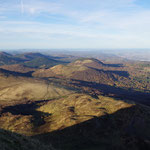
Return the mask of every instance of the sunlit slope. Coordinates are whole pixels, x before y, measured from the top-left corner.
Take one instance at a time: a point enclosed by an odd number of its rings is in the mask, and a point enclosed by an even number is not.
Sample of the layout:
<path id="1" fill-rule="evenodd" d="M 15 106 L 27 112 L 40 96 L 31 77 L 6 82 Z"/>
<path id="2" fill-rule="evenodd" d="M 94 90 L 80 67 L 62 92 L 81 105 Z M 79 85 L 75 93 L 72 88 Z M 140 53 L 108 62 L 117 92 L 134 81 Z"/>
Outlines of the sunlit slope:
<path id="1" fill-rule="evenodd" d="M 127 108 L 132 106 L 135 104 L 129 104 L 125 102 L 113 99 L 114 98 L 105 97 L 101 96 L 97 99 L 94 98 L 89 95 L 76 93 L 77 94 L 72 94 L 64 97 L 46 101 L 42 101 L 30 103 L 25 103 L 17 105 L 8 106 L 1 108 L 1 113 L 0 122 L 1 128 L 23 134 L 30 135 L 39 134 L 47 132 L 51 132 L 57 130 L 63 129 L 71 126 L 91 119 L 95 117 L 99 117 L 107 114 L 111 114 L 122 108 Z"/>
<path id="2" fill-rule="evenodd" d="M 44 119 L 46 123 L 39 127 L 38 126 L 37 132 L 42 133 L 39 135 L 34 136 L 42 140 L 46 143 L 51 141 L 56 148 L 60 148 L 64 150 L 68 149 L 79 150 L 95 150 L 102 149 L 107 150 L 111 149 L 132 150 L 144 149 L 150 148 L 150 130 L 149 128 L 150 120 L 149 116 L 150 112 L 150 108 L 145 106 L 119 100 L 108 97 L 100 96 L 96 99 L 90 96 L 82 94 L 75 94 L 65 98 L 63 98 L 58 101 L 57 100 L 49 102 L 38 108 L 37 110 L 45 113 L 48 116 Z"/>
<path id="3" fill-rule="evenodd" d="M 71 66 L 81 66 L 82 65 L 93 68 L 100 69 L 103 67 L 107 66 L 107 65 L 97 59 L 93 58 L 80 58 L 76 60 L 69 64 Z"/>
<path id="4" fill-rule="evenodd" d="M 138 105 L 131 102 L 110 98 L 111 97 L 99 96 L 98 98 L 94 98 L 89 95 L 76 93 L 57 99 L 27 103 L 9 106 L 6 106 L 1 109 L 0 125 L 2 129 L 9 130 L 18 133 L 30 136 L 34 136 L 38 138 L 44 142 L 48 143 L 52 141 L 52 145 L 57 148 L 61 147 L 63 149 L 74 149 L 77 145 L 79 150 L 82 150 L 83 147 L 90 150 L 90 147 L 86 145 L 89 144 L 93 150 L 96 150 L 95 145 L 93 145 L 93 141 L 98 147 L 112 147 L 121 148 L 135 149 L 132 147 L 138 147 L 137 142 L 139 139 L 144 142 L 149 142 L 149 138 L 150 132 L 149 127 L 150 119 L 149 117 L 150 111 L 149 107 L 146 107 L 142 105 Z M 130 143 L 126 142 L 130 139 Z"/>
<path id="5" fill-rule="evenodd" d="M 127 108 L 132 106 L 135 104 L 129 104 L 125 102 L 117 100 L 116 100 L 112 98 L 101 96 L 100 95 L 98 99 L 96 99 L 88 95 L 82 94 L 73 94 L 65 98 L 62 98 L 58 100 L 50 101 L 47 103 L 39 107 L 37 110 L 46 113 L 51 114 L 51 116 L 46 118 L 46 120 L 45 120 L 47 123 L 39 128 L 39 132 L 42 132 L 47 130 L 51 131 L 58 130 L 83 122 L 91 119 L 95 117 L 98 117 L 103 116 L 107 114 L 111 114 L 115 112 L 120 109 Z"/>
<path id="6" fill-rule="evenodd" d="M 6 74 L 1 72 L 0 81 L 0 100 L 2 101 L 9 100 L 7 101 L 18 100 L 39 100 L 55 98 L 67 95 L 73 92 L 69 89 L 65 87 L 60 87 L 60 86 L 55 84 L 52 82 L 50 82 L 38 80 L 31 78 L 22 77 L 11 75 L 6 76 L 8 75 Z"/>
<path id="7" fill-rule="evenodd" d="M 75 93 L 77 94 L 73 94 L 54 100 L 56 99 L 46 101 L 42 101 L 31 103 L 26 103 L 18 105 L 7 107 L 2 108 L 2 115 L 0 119 L 0 121 L 1 127 L 7 130 L 12 130 L 19 133 L 28 134 L 37 134 L 41 133 L 50 132 L 57 130 L 63 129 L 76 124 L 89 120 L 95 117 L 99 117 L 115 113 L 116 112 L 121 109 L 129 108 L 135 106 L 135 104 L 130 102 L 126 102 L 108 97 L 102 96 L 100 96 L 96 99 L 90 96 L 90 95 Z M 142 108 L 141 104 L 140 107 Z M 31 121 L 34 120 L 33 122 Z"/>

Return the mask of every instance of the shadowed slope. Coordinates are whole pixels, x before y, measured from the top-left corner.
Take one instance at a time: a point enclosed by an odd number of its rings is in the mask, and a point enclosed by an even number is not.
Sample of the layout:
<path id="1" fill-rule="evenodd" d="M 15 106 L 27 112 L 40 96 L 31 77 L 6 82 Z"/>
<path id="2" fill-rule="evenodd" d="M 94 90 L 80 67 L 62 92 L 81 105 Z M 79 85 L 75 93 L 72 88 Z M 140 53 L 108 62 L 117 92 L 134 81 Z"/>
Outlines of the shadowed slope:
<path id="1" fill-rule="evenodd" d="M 4 52 L 0 52 L 0 66 L 3 65 L 7 65 L 16 64 L 22 62 L 24 61 L 19 58 L 17 58 L 13 56 L 10 54 Z"/>
<path id="2" fill-rule="evenodd" d="M 111 149 L 120 150 L 144 150 L 142 149 L 148 150 L 150 147 L 150 128 L 149 130 L 150 121 L 149 116 L 150 112 L 149 108 L 145 108 L 138 105 L 137 105 L 126 108 L 123 108 L 111 114 L 107 114 L 107 113 L 99 117 L 98 116 L 94 116 L 90 119 L 81 123 L 79 123 L 70 127 L 60 130 L 35 136 L 38 140 L 39 139 L 45 143 L 49 143 L 50 140 L 54 146 L 63 150 L 100 150 L 98 149 L 105 150 L 113 150 Z"/>
<path id="3" fill-rule="evenodd" d="M 11 71 L 22 73 L 26 73 L 31 72 L 36 70 L 37 69 L 27 67 L 23 65 L 19 64 L 15 64 L 13 65 L 6 65 L 0 66 L 0 68 Z"/>
<path id="4" fill-rule="evenodd" d="M 29 149 L 36 150 L 54 150 L 54 148 L 49 144 L 50 145 L 46 145 L 37 140 L 24 136 L 20 135 L 19 134 L 4 130 L 0 129 L 0 149 L 3 150 L 31 150 Z"/>
<path id="5" fill-rule="evenodd" d="M 105 96 L 109 96 L 115 98 L 115 99 L 118 98 L 122 100 L 127 100 L 125 99 L 132 101 L 147 105 L 149 105 L 150 107 L 150 101 L 149 96 L 150 98 L 150 94 L 149 92 L 145 92 L 137 91 L 131 88 L 130 89 L 117 87 L 116 86 L 112 86 L 105 84 L 100 84 L 92 82 L 90 82 L 79 80 L 73 80 L 69 82 L 70 86 L 71 86 L 82 89 L 84 91 L 87 93 L 90 93 L 92 95 L 99 95 L 101 94 Z"/>
<path id="6" fill-rule="evenodd" d="M 4 69 L 0 68 L 0 76 L 9 77 L 7 76 L 11 76 L 18 77 L 16 76 L 20 77 L 18 76 L 22 77 L 21 76 L 27 77 L 31 77 L 33 72 L 34 71 L 24 72 L 26 73 L 19 72 L 11 71 Z"/>

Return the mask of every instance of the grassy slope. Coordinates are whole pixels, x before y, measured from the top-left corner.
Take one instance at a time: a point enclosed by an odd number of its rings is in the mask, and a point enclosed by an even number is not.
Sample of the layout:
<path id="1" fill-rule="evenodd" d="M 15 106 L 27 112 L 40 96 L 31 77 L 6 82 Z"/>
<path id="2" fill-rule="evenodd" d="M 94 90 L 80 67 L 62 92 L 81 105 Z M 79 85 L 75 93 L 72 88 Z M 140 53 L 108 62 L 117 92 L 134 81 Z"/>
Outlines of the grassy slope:
<path id="1" fill-rule="evenodd" d="M 134 106 L 122 109 L 121 109 L 111 114 L 106 114 L 102 116 L 98 117 L 94 117 L 91 119 L 83 122 L 64 129 L 38 135 L 36 137 L 42 140 L 46 143 L 46 142 L 51 141 L 51 142 L 55 147 L 60 148 L 66 150 L 100 150 L 98 149 L 107 150 L 115 149 L 122 150 L 136 150 L 149 149 L 150 147 L 150 135 L 149 137 L 150 132 L 149 128 L 150 120 L 148 116 L 149 116 L 149 112 L 150 111 L 145 108 L 138 106 Z"/>
<path id="2" fill-rule="evenodd" d="M 149 145 L 150 136 L 150 132 L 149 127 L 150 121 L 149 116 L 150 112 L 150 108 L 142 105 L 137 105 L 133 103 L 127 101 L 123 101 L 103 96 L 99 96 L 98 98 L 94 98 L 89 95 L 76 93 L 57 99 L 45 101 L 31 103 L 27 104 L 23 104 L 7 107 L 2 108 L 1 113 L 0 122 L 1 128 L 26 135 L 34 136 L 47 144 L 52 143 L 56 148 L 64 150 L 80 150 L 84 149 L 91 150 L 89 149 L 95 150 L 99 148 L 109 149 L 112 147 L 115 149 L 137 149 L 141 146 L 137 145 L 137 144 L 140 139 L 145 145 Z"/>
<path id="3" fill-rule="evenodd" d="M 127 108 L 132 106 L 135 104 L 128 104 L 128 103 L 117 100 L 115 100 L 112 98 L 100 96 L 99 97 L 98 99 L 93 98 L 89 95 L 76 93 L 77 94 L 71 94 L 71 95 L 56 99 L 52 100 L 36 102 L 27 104 L 26 103 L 22 104 L 3 107 L 1 111 L 2 115 L 1 114 L 0 120 L 1 128 L 6 129 L 4 130 L 9 130 L 23 134 L 30 135 L 39 134 L 47 132 L 51 132 L 53 131 L 62 129 L 91 119 L 94 117 L 97 117 L 102 116 L 106 114 L 111 114 L 118 110 L 123 108 Z M 40 116 L 44 123 L 42 124 L 38 124 L 40 120 Z"/>
<path id="4" fill-rule="evenodd" d="M 76 93 L 77 94 L 72 94 L 64 97 L 51 100 L 35 102 L 27 104 L 27 103 L 9 106 L 8 106 L 1 108 L 1 114 L 0 120 L 1 128 L 24 134 L 30 135 L 35 134 L 40 134 L 46 132 L 50 132 L 68 127 L 85 121 L 94 118 L 92 117 L 97 117 L 102 116 L 106 114 L 111 114 L 118 110 L 123 108 L 127 108 L 132 106 L 135 104 L 129 104 L 125 102 L 117 100 L 116 100 L 112 98 L 101 96 L 97 99 L 94 98 L 89 95 Z M 39 125 L 39 123 L 42 119 L 43 123 Z"/>
<path id="5" fill-rule="evenodd" d="M 73 91 L 66 87 L 61 87 L 52 82 L 42 81 L 44 80 L 39 80 L 31 78 L 21 77 L 14 76 L 12 75 L 8 76 L 7 77 L 5 73 L 2 73 L 0 77 L 0 100 L 3 101 L 22 100 L 41 100 L 45 99 L 58 98 L 58 97 L 67 95 L 73 92 Z"/>
<path id="6" fill-rule="evenodd" d="M 46 122 L 49 122 L 39 128 L 39 131 L 42 132 L 45 130 L 54 131 L 54 130 L 58 130 L 77 124 L 93 118 L 93 117 L 97 117 L 105 115 L 105 113 L 111 114 L 120 109 L 123 108 L 131 107 L 133 104 L 129 104 L 118 100 L 119 101 L 115 101 L 114 99 L 107 97 L 100 96 L 98 99 L 92 98 L 91 96 L 83 94 L 73 94 L 65 98 L 62 98 L 58 100 L 51 101 L 43 105 L 36 110 L 46 113 L 51 114 L 51 116 L 46 118 Z"/>
<path id="7" fill-rule="evenodd" d="M 123 101 L 104 96 L 100 96 L 96 99 L 88 95 L 82 94 L 74 94 L 62 99 L 58 100 L 51 101 L 39 107 L 37 110 L 46 113 L 51 114 L 50 116 L 45 118 L 46 124 L 39 127 L 37 131 L 42 134 L 36 136 L 34 136 L 46 142 L 50 141 L 57 147 L 66 150 L 72 149 L 71 150 L 84 150 L 113 149 L 127 149 L 131 150 L 135 149 L 140 149 L 150 147 L 150 131 L 149 127 L 150 121 L 149 114 L 150 116 L 150 108 L 142 105 L 137 105 L 133 103 L 127 101 Z M 43 130 L 45 132 L 42 135 Z"/>

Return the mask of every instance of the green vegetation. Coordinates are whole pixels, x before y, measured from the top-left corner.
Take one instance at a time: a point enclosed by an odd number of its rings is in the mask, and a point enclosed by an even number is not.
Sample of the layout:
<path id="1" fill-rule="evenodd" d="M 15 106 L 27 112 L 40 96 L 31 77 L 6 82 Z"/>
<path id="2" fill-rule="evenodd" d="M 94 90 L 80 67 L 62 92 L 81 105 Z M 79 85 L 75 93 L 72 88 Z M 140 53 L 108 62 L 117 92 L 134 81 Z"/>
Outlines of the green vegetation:
<path id="1" fill-rule="evenodd" d="M 22 62 L 19 58 L 15 58 L 15 57 L 9 55 L 5 55 L 2 53 L 0 53 L 0 66 L 3 65 L 7 65 L 16 64 Z"/>
<path id="2" fill-rule="evenodd" d="M 40 58 L 36 58 L 30 61 L 28 61 L 24 63 L 23 64 L 28 67 L 37 68 L 46 68 L 51 67 L 58 64 L 59 62 L 56 61 L 52 59 L 44 58 L 42 58 L 38 57 Z"/>
<path id="3" fill-rule="evenodd" d="M 1 53 L 0 54 L 0 65 L 5 65 L 20 64 L 24 65 L 28 67 L 35 68 L 46 68 L 54 66 L 54 65 L 66 63 L 67 62 L 60 61 L 53 59 L 53 57 L 48 56 L 40 54 L 41 53 L 27 53 L 18 55 L 14 55 L 14 56 L 3 52 Z"/>

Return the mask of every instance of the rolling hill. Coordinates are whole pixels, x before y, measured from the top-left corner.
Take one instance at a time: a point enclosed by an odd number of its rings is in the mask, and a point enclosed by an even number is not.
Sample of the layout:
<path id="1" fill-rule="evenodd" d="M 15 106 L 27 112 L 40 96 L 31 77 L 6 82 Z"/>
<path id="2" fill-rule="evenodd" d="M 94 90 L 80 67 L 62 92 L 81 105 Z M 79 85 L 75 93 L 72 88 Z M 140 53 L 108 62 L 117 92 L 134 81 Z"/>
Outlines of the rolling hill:
<path id="1" fill-rule="evenodd" d="M 53 77 L 60 78 L 71 79 L 83 81 L 91 82 L 113 86 L 119 87 L 122 88 L 131 89 L 144 92 L 150 92 L 150 82 L 149 78 L 150 72 L 148 71 L 150 67 L 144 67 L 142 66 L 143 62 L 130 62 L 122 64 L 105 64 L 102 62 L 96 59 L 90 58 L 81 58 L 83 59 L 78 59 L 66 65 L 62 65 L 62 64 L 54 66 L 48 69 L 41 69 L 36 71 L 32 74 L 34 77 L 45 78 Z"/>
<path id="2" fill-rule="evenodd" d="M 50 56 L 44 55 L 40 53 L 25 53 L 21 54 L 13 55 L 3 52 L 1 52 L 0 55 L 0 66 L 5 65 L 21 64 L 27 67 L 34 68 L 46 68 L 51 67 L 58 64 L 65 64 L 66 62 L 54 59 L 56 58 L 52 56 Z"/>
<path id="3" fill-rule="evenodd" d="M 13 56 L 10 54 L 4 52 L 0 52 L 0 66 L 3 65 L 7 65 L 16 64 L 22 62 L 22 60 Z"/>
<path id="4" fill-rule="evenodd" d="M 22 73 L 27 73 L 35 71 L 37 69 L 33 68 L 27 67 L 21 64 L 15 64 L 11 65 L 6 65 L 0 66 L 0 68 L 10 71 Z"/>
<path id="5" fill-rule="evenodd" d="M 62 62 L 59 62 L 53 59 L 40 57 L 36 57 L 38 58 L 35 58 L 29 61 L 24 62 L 23 65 L 28 66 L 26 67 L 39 68 L 46 68 L 54 66 Z"/>
<path id="6" fill-rule="evenodd" d="M 40 53 L 36 53 L 28 52 L 30 53 L 26 53 L 15 55 L 15 56 L 21 59 L 27 60 L 28 61 L 33 59 L 41 57 L 39 58 L 52 58 L 50 56 L 44 55 Z"/>
<path id="7" fill-rule="evenodd" d="M 24 60 L 23 65 L 27 66 L 25 67 L 40 68 L 46 68 L 51 67 L 58 64 L 63 63 L 64 63 L 64 62 L 57 60 L 55 60 L 55 57 L 51 56 L 44 55 L 40 53 L 23 53 L 25 54 L 21 54 L 14 56 L 16 57 Z"/>
<path id="8" fill-rule="evenodd" d="M 146 86 L 148 82 L 144 84 L 138 79 L 141 77 L 143 81 L 148 80 L 148 73 L 137 63 L 133 64 L 127 63 L 123 65 L 117 64 L 106 64 L 96 59 L 90 58 L 81 58 L 64 65 L 59 59 L 41 54 L 37 53 L 28 53 L 15 56 L 3 53 L 1 55 L 10 58 L 16 58 L 23 61 L 21 63 L 1 66 L 0 71 L 0 143 L 3 147 L 3 150 L 16 150 L 39 149 L 50 150 L 54 147 L 59 150 L 113 150 L 135 150 L 150 149 L 150 131 L 149 127 L 150 123 L 150 103 L 149 99 L 150 93 L 146 91 L 137 91 L 132 87 L 141 86 L 141 85 Z"/>
<path id="9" fill-rule="evenodd" d="M 85 58 L 83 59 L 78 59 L 75 61 L 66 65 L 57 65 L 48 69 L 44 69 L 38 70 L 33 73 L 33 76 L 38 77 L 56 77 L 69 78 L 78 80 L 94 82 L 98 83 L 109 84 L 113 85 L 120 78 L 124 78 L 128 77 L 128 73 L 125 71 L 118 71 L 108 70 L 104 70 L 105 66 L 109 68 L 109 66 L 96 59 Z"/>

